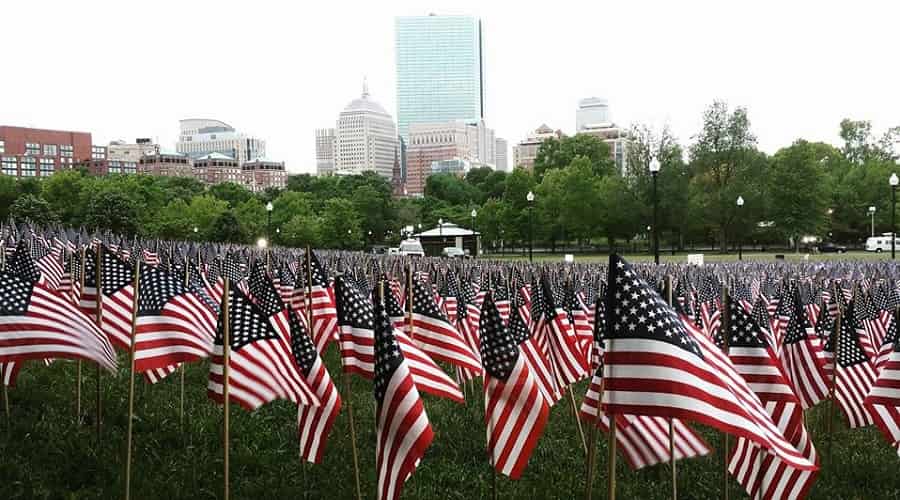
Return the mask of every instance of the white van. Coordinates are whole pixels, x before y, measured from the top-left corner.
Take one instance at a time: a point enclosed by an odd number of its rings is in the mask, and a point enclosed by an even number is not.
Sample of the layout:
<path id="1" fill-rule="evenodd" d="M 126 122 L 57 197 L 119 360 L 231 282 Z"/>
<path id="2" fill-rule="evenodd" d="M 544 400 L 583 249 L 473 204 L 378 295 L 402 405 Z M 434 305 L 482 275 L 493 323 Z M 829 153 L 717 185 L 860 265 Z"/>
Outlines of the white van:
<path id="1" fill-rule="evenodd" d="M 891 234 L 887 233 L 880 236 L 869 237 L 866 241 L 865 248 L 866 251 L 879 253 L 885 251 L 891 251 Z M 895 249 L 900 249 L 900 238 L 895 237 L 894 239 Z"/>
<path id="2" fill-rule="evenodd" d="M 424 257 L 424 251 L 422 246 L 419 240 L 413 239 L 408 239 L 402 241 L 399 248 L 399 253 L 400 255 Z"/>

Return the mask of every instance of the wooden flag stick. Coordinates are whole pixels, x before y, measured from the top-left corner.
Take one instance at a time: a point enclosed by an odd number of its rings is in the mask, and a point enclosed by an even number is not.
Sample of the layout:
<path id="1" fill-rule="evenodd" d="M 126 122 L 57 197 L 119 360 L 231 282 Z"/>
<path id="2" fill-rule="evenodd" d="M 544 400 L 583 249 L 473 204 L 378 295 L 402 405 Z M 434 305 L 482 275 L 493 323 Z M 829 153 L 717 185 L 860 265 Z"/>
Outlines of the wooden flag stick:
<path id="1" fill-rule="evenodd" d="M 82 370 L 82 359 L 77 359 L 75 388 L 76 410 L 76 425 L 80 425 L 82 417 L 81 409 Z M 80 273 L 78 287 L 79 285 L 79 297 L 84 288 L 85 268 L 85 249 L 83 246 L 80 252 Z M 71 258 L 72 264 L 70 268 L 74 270 L 74 263 L 75 255 L 73 254 Z M 76 277 L 69 275 L 74 287 L 74 278 Z"/>
<path id="2" fill-rule="evenodd" d="M 7 422 L 7 430 L 9 430 L 9 426 L 11 425 L 9 404 L 8 389 L 6 384 L 1 375 L 0 378 L 0 385 L 2 385 L 3 401 L 4 405 L 4 409 Z M 0 363 L 0 374 L 2 374 L 3 365 Z"/>
<path id="3" fill-rule="evenodd" d="M 132 332 L 129 357 L 130 368 L 129 369 L 129 392 L 128 415 L 126 446 L 125 491 L 125 499 L 130 500 L 131 486 L 132 439 L 133 435 L 134 405 L 134 389 L 135 383 L 134 379 L 135 361 L 136 333 L 137 325 L 136 325 L 139 297 L 140 258 L 135 260 L 134 274 L 133 304 L 132 323 Z"/>
<path id="4" fill-rule="evenodd" d="M 587 464 L 586 495 L 586 499 L 591 500 L 597 449 L 597 433 L 596 431 L 598 423 L 601 419 L 601 407 L 605 381 L 601 379 L 600 385 L 597 398 L 597 406 L 595 418 L 591 423 L 590 434 L 590 446 L 587 459 L 588 465 Z"/>
<path id="5" fill-rule="evenodd" d="M 835 339 L 833 344 L 834 352 L 832 367 L 832 376 L 830 392 L 830 402 L 828 426 L 828 433 L 829 437 L 828 444 L 828 453 L 831 457 L 831 444 L 833 440 L 833 424 L 836 404 L 834 399 L 837 371 L 839 358 L 840 346 L 841 326 L 843 318 L 843 300 L 842 295 L 837 294 L 842 292 L 838 288 L 837 284 L 835 284 L 834 291 L 838 306 L 838 313 L 835 324 Z"/>
<path id="6" fill-rule="evenodd" d="M 223 499 L 229 500 L 229 436 L 230 432 L 229 425 L 229 391 L 230 333 L 230 294 L 229 290 L 230 280 L 226 277 L 224 281 L 223 292 L 224 297 L 223 304 L 223 378 L 223 446 L 224 454 Z"/>
<path id="7" fill-rule="evenodd" d="M 185 374 L 185 362 L 181 362 L 179 367 L 180 377 L 180 388 L 179 411 L 179 420 L 182 433 L 184 433 L 184 414 Z M 184 284 L 186 290 L 190 285 L 190 271 L 188 258 L 185 255 L 184 262 L 185 271 Z M 199 265 L 198 270 L 199 272 Z"/>
<path id="8" fill-rule="evenodd" d="M 585 436 L 580 419 L 579 419 L 573 392 L 572 386 L 569 386 L 569 395 L 570 407 L 578 430 L 583 451 L 585 453 L 585 457 L 588 453 L 588 449 L 586 440 Z"/>
<path id="9" fill-rule="evenodd" d="M 608 439 L 609 444 L 608 473 L 608 493 L 607 498 L 610 500 L 615 500 L 616 494 L 616 449 L 617 445 L 616 440 L 616 420 L 613 414 L 609 414 L 609 418 L 610 422 L 609 427 L 610 429 Z"/>

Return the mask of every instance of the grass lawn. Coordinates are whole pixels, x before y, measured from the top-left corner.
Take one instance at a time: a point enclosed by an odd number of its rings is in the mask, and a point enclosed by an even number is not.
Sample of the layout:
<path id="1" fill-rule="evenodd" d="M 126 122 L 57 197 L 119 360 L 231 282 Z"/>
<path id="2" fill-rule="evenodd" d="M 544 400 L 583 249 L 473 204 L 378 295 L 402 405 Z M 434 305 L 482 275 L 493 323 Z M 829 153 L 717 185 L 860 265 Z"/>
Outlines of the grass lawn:
<path id="1" fill-rule="evenodd" d="M 879 260 L 890 260 L 890 253 L 876 253 L 860 251 L 852 251 L 842 254 L 833 253 L 823 254 L 813 254 L 785 252 L 743 252 L 742 259 L 746 261 L 775 261 L 775 255 L 779 254 L 784 255 L 787 261 L 805 261 L 808 254 L 808 261 L 858 260 L 874 261 Z M 738 258 L 738 253 L 721 254 L 717 253 L 704 253 L 704 262 L 736 262 Z M 575 262 L 604 263 L 608 261 L 608 254 L 574 254 Z M 563 262 L 565 254 L 561 252 L 556 254 L 543 253 L 534 255 L 534 262 Z M 687 253 L 677 253 L 673 256 L 670 252 L 660 252 L 660 262 L 666 262 L 687 263 Z M 529 256 L 518 254 L 514 255 L 488 254 L 482 258 L 495 260 L 516 261 L 527 261 Z M 622 254 L 627 260 L 637 262 L 653 261 L 653 254 L 642 253 L 630 254 Z"/>
<path id="2" fill-rule="evenodd" d="M 127 369 L 101 378 L 104 423 L 101 443 L 98 446 L 91 420 L 94 415 L 95 377 L 93 367 L 85 367 L 82 408 L 89 422 L 79 426 L 74 422 L 75 362 L 59 361 L 48 367 L 34 361 L 23 368 L 18 387 L 10 391 L 11 426 L 0 433 L 0 498 L 122 498 L 127 423 Z M 344 394 L 345 408 L 337 418 L 322 464 L 301 466 L 298 459 L 295 410 L 287 401 L 268 405 L 251 414 L 233 405 L 231 415 L 231 485 L 233 498 L 354 498 L 353 466 L 346 401 L 352 400 L 365 498 L 375 498 L 374 403 L 370 382 L 353 376 L 351 398 Z M 132 498 L 190 498 L 195 500 L 222 497 L 222 410 L 205 397 L 208 363 L 197 363 L 186 369 L 186 418 L 182 428 L 179 422 L 178 373 L 154 387 L 137 380 Z M 490 497 L 492 480 L 487 460 L 483 452 L 484 432 L 481 404 L 476 398 L 464 406 L 424 395 L 426 409 L 435 432 L 435 441 L 405 488 L 403 498 L 477 499 Z M 809 498 L 817 499 L 900 499 L 897 455 L 875 428 L 848 430 L 838 414 L 830 438 L 825 431 L 830 410 L 828 403 L 807 412 L 807 422 L 822 458 L 822 470 Z M 521 480 L 496 479 L 500 498 L 583 498 L 585 484 L 584 456 L 569 404 L 564 400 L 552 409 L 550 421 Z M 714 450 L 708 457 L 678 462 L 679 492 L 682 499 L 722 498 L 722 434 L 703 428 L 699 429 Z M 669 466 L 630 471 L 621 456 L 618 461 L 617 481 L 618 499 L 665 499 L 670 497 Z M 600 438 L 594 498 L 605 498 L 608 454 L 605 437 Z M 331 346 L 326 358 L 332 374 L 339 380 L 336 346 Z M 575 400 L 580 404 L 586 380 L 575 386 Z M 731 479 L 732 499 L 744 496 Z"/>

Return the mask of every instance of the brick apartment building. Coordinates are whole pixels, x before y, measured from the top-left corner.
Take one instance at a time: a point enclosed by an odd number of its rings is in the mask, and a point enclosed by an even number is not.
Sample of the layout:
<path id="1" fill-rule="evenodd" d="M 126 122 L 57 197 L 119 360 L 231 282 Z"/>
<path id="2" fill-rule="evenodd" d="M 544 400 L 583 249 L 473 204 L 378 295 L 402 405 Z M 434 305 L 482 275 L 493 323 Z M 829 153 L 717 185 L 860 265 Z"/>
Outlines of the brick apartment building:
<path id="1" fill-rule="evenodd" d="M 29 177 L 47 177 L 60 170 L 71 169 L 74 165 L 84 162 L 90 162 L 92 158 L 92 139 L 90 133 L 82 132 L 49 130 L 7 126 L 0 126 L 0 170 L 2 174 L 20 178 Z"/>

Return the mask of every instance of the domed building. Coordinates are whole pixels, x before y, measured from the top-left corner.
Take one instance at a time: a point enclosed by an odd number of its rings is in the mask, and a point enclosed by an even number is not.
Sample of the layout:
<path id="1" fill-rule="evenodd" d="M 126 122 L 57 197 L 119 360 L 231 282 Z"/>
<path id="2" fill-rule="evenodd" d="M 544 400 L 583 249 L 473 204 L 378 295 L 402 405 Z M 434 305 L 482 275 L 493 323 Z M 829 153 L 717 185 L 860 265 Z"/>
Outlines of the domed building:
<path id="1" fill-rule="evenodd" d="M 391 179 L 398 142 L 396 125 L 391 115 L 378 103 L 370 98 L 367 86 L 364 81 L 362 95 L 348 104 L 340 114 L 337 123 L 334 140 L 334 174 L 339 175 L 357 175 L 367 171 L 374 171 L 387 179 Z"/>

